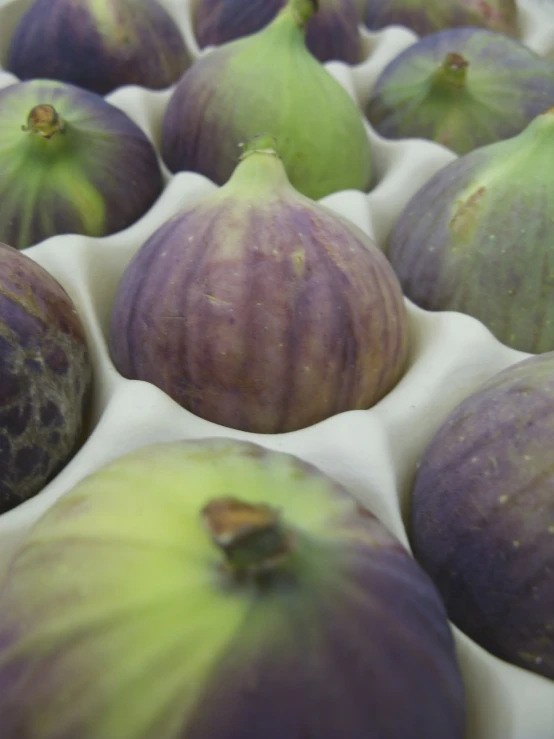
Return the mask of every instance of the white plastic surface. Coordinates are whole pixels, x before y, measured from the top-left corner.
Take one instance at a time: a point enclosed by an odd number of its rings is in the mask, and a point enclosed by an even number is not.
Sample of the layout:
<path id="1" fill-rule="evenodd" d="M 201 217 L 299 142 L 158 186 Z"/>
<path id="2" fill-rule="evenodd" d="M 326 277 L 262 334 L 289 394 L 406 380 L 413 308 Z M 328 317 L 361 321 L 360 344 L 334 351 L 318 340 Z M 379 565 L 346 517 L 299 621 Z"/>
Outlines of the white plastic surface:
<path id="1" fill-rule="evenodd" d="M 371 410 L 344 413 L 302 431 L 270 436 L 239 432 L 202 420 L 182 408 L 154 386 L 120 377 L 111 363 L 106 342 L 110 311 L 117 284 L 128 261 L 151 233 L 180 208 L 215 190 L 217 186 L 198 174 L 182 173 L 172 176 L 166 171 L 167 186 L 157 203 L 141 220 L 123 232 L 101 239 L 69 235 L 53 237 L 25 252 L 52 273 L 68 290 L 84 322 L 94 362 L 95 379 L 91 433 L 84 446 L 60 474 L 37 497 L 0 517 L 0 573 L 17 538 L 59 497 L 84 476 L 129 450 L 154 441 L 221 436 L 248 439 L 273 449 L 290 452 L 314 464 L 346 486 L 408 546 L 403 520 L 416 463 L 431 436 L 453 408 L 490 376 L 527 355 L 503 347 L 478 321 L 457 313 L 428 313 L 407 302 L 411 326 L 411 359 L 408 371 L 394 390 Z M 454 629 L 467 692 L 468 720 L 467 739 L 554 739 L 554 683 L 494 658 Z M 321 202 L 347 217 L 382 244 L 407 200 L 435 171 L 456 157 L 450 150 L 423 140 L 386 141 L 366 126 L 373 148 L 376 184 L 369 194 L 351 191 L 333 194 Z M 353 68 L 334 62 L 325 66 L 363 107 L 369 97 L 373 83 L 387 62 L 418 38 L 406 28 L 392 27 L 376 34 L 363 31 L 367 60 Z M 172 89 L 156 92 L 126 86 L 107 96 L 107 100 L 128 113 L 159 147 L 161 118 Z M 554 62 L 554 0 L 520 0 L 520 22 L 524 44 Z M 0 0 L 0 64 L 4 61 L 11 32 L 31 0 Z M 191 28 L 189 0 L 160 0 L 175 18 L 194 57 L 199 55 Z M 0 69 L 0 88 L 17 80 Z"/>

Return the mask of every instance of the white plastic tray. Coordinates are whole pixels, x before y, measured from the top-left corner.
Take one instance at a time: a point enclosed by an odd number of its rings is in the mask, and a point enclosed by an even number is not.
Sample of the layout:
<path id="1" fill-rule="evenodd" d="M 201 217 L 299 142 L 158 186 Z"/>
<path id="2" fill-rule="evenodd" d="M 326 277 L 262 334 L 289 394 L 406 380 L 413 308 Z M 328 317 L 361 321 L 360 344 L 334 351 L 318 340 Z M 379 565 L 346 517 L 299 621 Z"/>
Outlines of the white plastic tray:
<path id="1" fill-rule="evenodd" d="M 59 497 L 84 476 L 129 450 L 154 441 L 220 436 L 247 439 L 276 450 L 290 452 L 314 464 L 346 486 L 408 546 L 403 520 L 416 463 L 431 437 L 453 407 L 491 375 L 528 355 L 505 348 L 478 321 L 457 313 L 428 313 L 407 302 L 411 329 L 411 359 L 409 369 L 397 387 L 373 409 L 343 413 L 305 430 L 273 436 L 243 433 L 207 422 L 184 410 L 154 386 L 120 377 L 111 363 L 106 342 L 111 307 L 118 281 L 131 257 L 153 231 L 178 210 L 217 188 L 206 178 L 188 172 L 170 176 L 165 169 L 166 187 L 158 202 L 141 220 L 121 233 L 100 239 L 69 235 L 51 238 L 25 251 L 48 270 L 67 288 L 85 324 L 95 370 L 94 393 L 88 441 L 60 474 L 38 496 L 0 517 L 0 573 L 19 536 Z M 492 657 L 454 628 L 468 698 L 468 739 L 554 739 L 554 683 Z M 422 140 L 385 141 L 366 125 L 374 154 L 376 185 L 369 194 L 352 191 L 333 194 L 321 202 L 350 219 L 382 244 L 398 214 L 414 192 L 438 169 L 456 157 L 444 147 Z M 368 59 L 353 68 L 335 62 L 325 65 L 362 107 L 367 102 L 374 82 L 386 63 L 418 38 L 402 27 L 391 27 L 375 34 L 362 30 Z M 159 148 L 161 119 L 172 89 L 157 92 L 126 86 L 107 96 L 108 101 L 127 112 Z M 519 17 L 523 43 L 554 63 L 554 0 L 520 0 Z M 4 60 L 12 30 L 31 0 L 0 0 L 0 66 Z M 193 56 L 199 55 L 190 23 L 190 0 L 160 0 L 177 21 Z M 0 68 L 0 88 L 17 80 Z"/>

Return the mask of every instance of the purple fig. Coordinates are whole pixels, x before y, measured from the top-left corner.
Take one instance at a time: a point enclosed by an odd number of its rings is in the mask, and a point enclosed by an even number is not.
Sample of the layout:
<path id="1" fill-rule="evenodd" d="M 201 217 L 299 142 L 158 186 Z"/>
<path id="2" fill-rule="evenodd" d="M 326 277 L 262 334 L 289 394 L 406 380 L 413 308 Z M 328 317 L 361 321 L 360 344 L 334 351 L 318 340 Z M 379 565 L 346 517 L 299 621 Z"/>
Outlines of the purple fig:
<path id="1" fill-rule="evenodd" d="M 247 443 L 220 438 L 151 445 L 113 461 L 60 498 L 27 534 L 16 551 L 0 589 L 0 707 L 2 739 L 332 739 L 464 739 L 466 698 L 451 632 L 437 589 L 398 540 L 343 487 L 297 458 Z"/>
<path id="2" fill-rule="evenodd" d="M 111 319 L 110 350 L 115 366 L 124 376 L 153 383 L 198 416 L 228 427 L 263 433 L 279 433 L 308 426 L 340 412 L 371 407 L 394 387 L 406 368 L 408 345 L 407 317 L 399 284 L 385 257 L 364 233 L 326 208 L 304 197 L 292 188 L 270 137 L 260 136 L 249 142 L 231 180 L 222 188 L 182 212 L 156 231 L 132 259 L 119 284 Z"/>
<path id="3" fill-rule="evenodd" d="M 554 108 L 537 117 L 519 136 L 480 148 L 454 161 L 436 173 L 414 196 L 406 206 L 392 230 L 388 244 L 388 257 L 399 278 L 406 296 L 422 308 L 434 311 L 459 311 L 479 319 L 502 342 L 521 351 L 538 353 L 554 350 L 554 187 L 551 161 L 554 142 Z"/>
<path id="4" fill-rule="evenodd" d="M 277 14 L 286 4 L 287 0 L 197 0 L 194 6 L 193 22 L 196 39 L 200 47 L 211 45 L 219 45 L 259 31 L 272 21 Z M 318 0 L 318 11 L 306 25 L 306 46 L 322 62 L 337 60 L 352 64 L 358 64 L 362 59 L 361 37 L 359 31 L 360 13 L 355 0 Z"/>
<path id="5" fill-rule="evenodd" d="M 495 376 L 457 407 L 438 431 L 423 455 L 416 474 L 411 504 L 410 533 L 414 554 L 433 579 L 445 601 L 450 620 L 471 638 L 497 657 L 554 680 L 554 468 L 552 451 L 554 435 L 554 352 L 519 362 Z"/>
<path id="6" fill-rule="evenodd" d="M 378 30 L 390 25 L 404 25 L 421 36 L 456 27 L 465 26 L 483 27 L 495 31 L 513 36 L 519 36 L 517 0 L 366 0 L 364 20 L 367 27 L 371 30 Z"/>
<path id="7" fill-rule="evenodd" d="M 366 111 L 369 122 L 378 133 L 385 137 L 395 139 L 409 137 L 429 139 L 448 147 L 460 155 L 478 147 L 516 135 L 534 118 L 554 104 L 554 66 L 517 41 L 501 34 L 476 28 L 461 28 L 436 33 L 418 41 L 389 63 L 377 80 Z"/>
<path id="8" fill-rule="evenodd" d="M 83 327 L 72 301 L 60 284 L 43 268 L 27 256 L 4 244 L 0 244 L 0 514 L 38 493 L 70 459 L 79 444 L 91 382 L 92 371 Z"/>
<path id="9" fill-rule="evenodd" d="M 24 248 L 56 234 L 74 233 L 100 237 L 123 229 L 134 223 L 151 207 L 162 191 L 164 183 L 154 147 L 139 127 L 124 113 L 97 95 L 74 86 L 47 80 L 34 80 L 13 84 L 0 90 L 0 239 L 14 247 Z"/>
<path id="10" fill-rule="evenodd" d="M 6 69 L 22 79 L 47 78 L 70 83 L 99 94 L 104 95 L 123 85 L 138 85 L 155 89 L 165 88 L 176 82 L 191 62 L 180 32 L 172 18 L 157 0 L 35 0 L 19 21 L 9 47 Z"/>
<path id="11" fill-rule="evenodd" d="M 228 180 L 235 168 L 237 145 L 263 132 L 271 133 L 280 143 L 280 153 L 293 186 L 308 197 L 318 199 L 337 191 L 351 189 L 368 190 L 371 184 L 372 170 L 370 143 L 360 110 L 347 92 L 308 51 L 305 44 L 305 26 L 315 12 L 317 0 L 290 0 L 271 23 L 256 34 L 222 45 L 199 59 L 181 78 L 170 99 L 164 115 L 162 130 L 162 157 L 171 172 L 183 170 L 198 172 L 221 186 Z"/>

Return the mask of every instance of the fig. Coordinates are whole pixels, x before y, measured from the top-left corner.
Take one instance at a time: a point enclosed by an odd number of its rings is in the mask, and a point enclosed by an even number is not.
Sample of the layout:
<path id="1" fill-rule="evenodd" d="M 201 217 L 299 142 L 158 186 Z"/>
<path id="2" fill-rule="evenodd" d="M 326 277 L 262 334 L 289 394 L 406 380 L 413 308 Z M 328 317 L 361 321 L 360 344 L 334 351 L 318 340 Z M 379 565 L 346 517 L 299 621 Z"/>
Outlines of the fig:
<path id="1" fill-rule="evenodd" d="M 262 433 L 279 433 L 306 427 L 343 411 L 369 408 L 391 390 L 405 371 L 408 348 L 408 323 L 400 286 L 385 257 L 362 231 L 327 208 L 299 194 L 289 183 L 272 137 L 262 135 L 249 141 L 231 179 L 225 186 L 185 209 L 154 232 L 129 263 L 118 286 L 111 317 L 110 350 L 114 365 L 123 376 L 154 384 L 195 415 L 224 426 Z"/>
<path id="2" fill-rule="evenodd" d="M 554 66 L 519 42 L 501 34 L 477 28 L 460 28 L 429 35 L 408 48 L 386 66 L 376 83 L 366 110 L 369 122 L 380 135 L 394 139 L 409 137 L 429 139 L 448 147 L 458 154 L 464 154 L 478 147 L 516 135 L 538 115 L 554 104 Z"/>
<path id="3" fill-rule="evenodd" d="M 190 64 L 191 60 L 179 30 L 172 18 L 157 0 L 35 0 L 19 21 L 9 46 L 6 69 L 21 79 L 47 78 L 72 84 L 104 96 L 122 85 L 139 85 L 154 89 L 166 88 L 176 82 Z"/>
<path id="4" fill-rule="evenodd" d="M 209 45 L 220 45 L 256 32 L 265 27 L 285 4 L 287 0 L 197 0 L 193 10 L 193 26 L 198 45 L 202 48 Z M 362 59 L 362 48 L 359 30 L 360 13 L 355 0 L 318 0 L 318 11 L 306 25 L 306 47 L 322 62 L 336 60 L 351 64 L 358 64 Z"/>
<path id="5" fill-rule="evenodd" d="M 91 386 L 92 368 L 83 327 L 72 300 L 57 280 L 28 256 L 5 244 L 0 244 L 0 513 L 4 513 L 37 494 L 68 462 L 79 445 Z"/>
<path id="6" fill-rule="evenodd" d="M 491 653 L 508 662 L 554 680 L 554 466 L 552 452 L 554 433 L 554 352 L 523 360 L 494 376 L 456 408 L 437 432 L 420 461 L 413 487 L 410 518 L 410 537 L 415 556 L 435 582 L 445 602 L 450 619 L 465 633 Z"/>
<path id="7" fill-rule="evenodd" d="M 33 80 L 12 84 L 0 90 L 0 240 L 21 249 L 58 234 L 72 233 L 100 237 L 122 230 L 135 222 L 151 207 L 161 193 L 164 184 L 155 149 L 141 129 L 123 112 L 108 103 L 100 96 L 65 83 L 47 80 Z"/>
<path id="8" fill-rule="evenodd" d="M 482 27 L 512 36 L 519 36 L 517 0 L 366 0 L 364 21 L 369 30 L 379 30 L 390 25 L 405 25 L 420 36 L 455 27 L 466 26 Z"/>
<path id="9" fill-rule="evenodd" d="M 347 92 L 308 51 L 305 44 L 305 26 L 316 10 L 316 0 L 290 0 L 269 25 L 256 33 L 216 48 L 202 57 L 182 76 L 171 96 L 163 118 L 161 151 L 164 162 L 172 172 L 187 170 L 204 175 L 220 186 L 227 181 L 235 168 L 237 145 L 263 132 L 274 135 L 280 146 L 280 152 L 290 180 L 296 189 L 315 200 L 336 191 L 348 189 L 368 190 L 371 183 L 371 154 L 369 140 L 360 110 Z"/>
<path id="10" fill-rule="evenodd" d="M 24 538 L 11 561 L 0 590 L 0 706 L 3 739 L 259 739 L 339 739 L 369 737 L 413 739 L 464 739 L 465 696 L 452 636 L 443 605 L 431 581 L 395 537 L 342 487 L 299 459 L 249 443 L 220 439 L 153 444 L 121 457 L 84 480 L 57 501 Z"/>
<path id="11" fill-rule="evenodd" d="M 388 257 L 408 298 L 424 309 L 434 311 L 458 311 L 477 318 L 503 343 L 515 349 L 531 353 L 540 353 L 554 349 L 554 190 L 550 163 L 554 136 L 554 107 L 535 118 L 524 131 L 510 139 L 482 147 L 453 161 L 434 175 L 408 202 L 392 229 L 387 246 Z"/>

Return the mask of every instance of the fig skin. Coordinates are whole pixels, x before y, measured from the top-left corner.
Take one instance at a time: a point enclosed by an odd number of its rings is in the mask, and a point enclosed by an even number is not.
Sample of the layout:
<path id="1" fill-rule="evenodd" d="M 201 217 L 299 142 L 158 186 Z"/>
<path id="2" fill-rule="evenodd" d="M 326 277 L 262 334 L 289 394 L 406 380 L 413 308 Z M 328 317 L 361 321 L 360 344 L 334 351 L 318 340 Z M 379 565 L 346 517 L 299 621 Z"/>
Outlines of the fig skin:
<path id="1" fill-rule="evenodd" d="M 318 199 L 337 191 L 351 189 L 367 191 L 371 184 L 372 171 L 371 150 L 360 109 L 345 90 L 305 48 L 305 25 L 315 13 L 315 0 L 290 0 L 270 24 L 256 34 L 217 47 L 197 61 L 180 79 L 169 101 L 162 122 L 161 153 L 166 166 L 174 173 L 182 170 L 198 172 L 220 186 L 229 179 L 235 167 L 237 146 L 263 132 L 273 135 L 279 143 L 280 153 L 293 186 L 308 197 Z"/>
<path id="2" fill-rule="evenodd" d="M 343 411 L 370 408 L 396 385 L 406 368 L 409 341 L 407 317 L 399 284 L 385 257 L 359 228 L 292 189 L 271 141 L 256 136 L 225 187 L 184 210 L 152 234 L 126 268 L 115 295 L 110 328 L 110 355 L 121 375 L 153 383 L 194 414 L 224 426 L 261 433 L 279 433 L 304 428 Z"/>
<path id="3" fill-rule="evenodd" d="M 197 0 L 193 12 L 193 23 L 196 40 L 201 48 L 210 45 L 220 45 L 259 31 L 267 25 L 286 4 L 286 0 Z M 363 54 L 359 30 L 360 12 L 355 0 L 318 0 L 318 10 L 306 25 L 306 46 L 321 63 L 336 60 L 354 65 L 362 61 Z"/>
<path id="4" fill-rule="evenodd" d="M 480 148 L 452 162 L 434 175 L 410 200 L 392 229 L 387 247 L 387 254 L 407 297 L 423 309 L 434 311 L 459 311 L 480 320 L 501 342 L 515 349 L 533 354 L 554 350 L 554 270 L 552 250 L 554 238 L 552 170 L 549 165 L 554 136 L 554 108 L 539 116 L 516 137 Z"/>
<path id="5" fill-rule="evenodd" d="M 430 35 L 412 45 L 387 65 L 375 84 L 366 112 L 370 124 L 382 136 L 393 139 L 410 137 L 428 139 L 448 147 L 458 154 L 464 154 L 478 147 L 514 136 L 524 129 L 533 119 L 554 104 L 554 67 L 518 41 L 501 34 L 477 28 L 458 28 Z"/>
<path id="6" fill-rule="evenodd" d="M 37 494 L 65 465 L 73 455 L 80 441 L 84 418 L 91 387 L 92 369 L 83 327 L 72 301 L 60 284 L 44 269 L 28 257 L 7 245 L 0 243 L 0 513 L 4 513 Z"/>
<path id="7" fill-rule="evenodd" d="M 411 543 L 416 558 L 431 576 L 445 601 L 450 619 L 471 638 L 497 657 L 554 680 L 554 469 L 552 459 L 552 441 L 554 433 L 554 352 L 519 362 L 495 376 L 454 410 L 426 449 L 418 468 L 413 489 L 410 522 Z"/>
<path id="8" fill-rule="evenodd" d="M 0 591 L 0 706 L 3 739 L 108 739 L 293 739 L 379 736 L 384 739 L 463 739 L 465 719 L 464 690 L 444 606 L 430 580 L 402 546 L 375 517 L 332 480 L 296 458 L 247 443 L 219 438 L 151 445 L 124 456 L 88 477 L 57 501 L 26 536 L 12 560 Z M 222 567 L 225 560 L 201 524 L 199 512 L 222 492 L 251 505 L 277 508 L 283 529 L 294 536 L 286 559 L 264 574 L 238 577 Z M 222 530 L 236 531 L 236 522 Z"/>
<path id="9" fill-rule="evenodd" d="M 0 240 L 20 250 L 54 235 L 72 233 L 100 237 L 119 231 L 133 224 L 151 207 L 161 193 L 164 185 L 155 149 L 141 129 L 124 113 L 97 95 L 68 84 L 47 80 L 35 80 L 13 84 L 0 90 Z M 22 130 L 32 109 L 44 105 L 51 105 L 63 122 L 63 130 L 48 138 L 35 132 Z"/>
<path id="10" fill-rule="evenodd" d="M 156 0 L 35 0 L 23 16 L 14 33 L 9 47 L 6 69 L 21 79 L 46 78 L 69 83 L 104 96 L 122 85 L 139 85 L 153 89 L 163 89 L 175 83 L 190 64 L 191 60 L 179 30 L 172 18 Z"/>
<path id="11" fill-rule="evenodd" d="M 379 30 L 393 24 L 406 26 L 420 36 L 423 36 L 451 28 L 466 26 L 482 27 L 512 36 L 519 36 L 518 15 L 516 0 L 366 0 L 364 21 L 369 30 Z"/>

